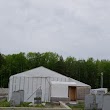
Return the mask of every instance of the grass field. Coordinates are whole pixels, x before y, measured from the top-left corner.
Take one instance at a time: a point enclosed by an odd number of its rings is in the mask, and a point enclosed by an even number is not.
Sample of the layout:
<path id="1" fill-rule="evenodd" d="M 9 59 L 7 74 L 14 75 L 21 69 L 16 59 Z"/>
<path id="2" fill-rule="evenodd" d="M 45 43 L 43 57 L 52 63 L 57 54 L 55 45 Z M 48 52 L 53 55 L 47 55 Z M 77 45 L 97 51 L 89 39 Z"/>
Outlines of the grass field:
<path id="1" fill-rule="evenodd" d="M 84 102 L 83 101 L 79 101 L 78 104 L 70 105 L 72 104 L 66 104 L 73 110 L 84 110 Z M 10 107 L 10 103 L 5 100 L 1 100 L 3 101 L 0 101 L 0 107 Z M 33 106 L 29 106 L 29 103 L 27 102 L 23 102 L 25 103 L 22 103 L 16 107 L 31 107 Z M 45 104 L 48 105 L 45 107 L 49 107 L 50 109 L 50 107 L 55 108 L 55 106 L 55 105 L 49 103 Z M 37 105 L 34 107 L 40 107 L 40 108 L 44 107 L 44 106 L 40 104 L 41 105 Z M 56 105 L 57 109 L 58 107 L 58 105 Z"/>
<path id="2" fill-rule="evenodd" d="M 82 101 L 78 101 L 78 104 L 70 105 L 72 104 L 66 104 L 73 110 L 84 110 L 84 102 Z"/>

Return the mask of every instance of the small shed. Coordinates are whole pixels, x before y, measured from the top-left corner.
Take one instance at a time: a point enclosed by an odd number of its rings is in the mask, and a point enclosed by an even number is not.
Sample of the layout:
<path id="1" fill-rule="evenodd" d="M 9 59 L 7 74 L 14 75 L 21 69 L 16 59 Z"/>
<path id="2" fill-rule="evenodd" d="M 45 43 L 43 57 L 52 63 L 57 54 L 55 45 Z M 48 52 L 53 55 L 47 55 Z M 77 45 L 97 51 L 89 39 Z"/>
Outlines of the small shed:
<path id="1" fill-rule="evenodd" d="M 44 102 L 57 101 L 68 100 L 72 101 L 80 99 L 83 100 L 85 96 L 85 95 L 90 93 L 91 86 L 88 85 L 81 82 L 68 77 L 51 70 L 41 66 L 41 67 L 36 68 L 25 72 L 19 73 L 10 77 L 9 82 L 9 95 L 8 101 L 12 100 L 13 94 L 13 93 L 21 91 L 25 91 L 22 93 L 24 94 L 23 98 L 24 102 L 34 102 L 34 99 L 40 94 L 41 98 L 41 101 Z M 39 88 L 41 92 L 42 93 L 39 93 Z"/>
<path id="2" fill-rule="evenodd" d="M 65 100 L 76 100 L 76 83 L 74 82 L 65 82 L 55 81 L 51 81 L 51 99 L 52 101 Z"/>

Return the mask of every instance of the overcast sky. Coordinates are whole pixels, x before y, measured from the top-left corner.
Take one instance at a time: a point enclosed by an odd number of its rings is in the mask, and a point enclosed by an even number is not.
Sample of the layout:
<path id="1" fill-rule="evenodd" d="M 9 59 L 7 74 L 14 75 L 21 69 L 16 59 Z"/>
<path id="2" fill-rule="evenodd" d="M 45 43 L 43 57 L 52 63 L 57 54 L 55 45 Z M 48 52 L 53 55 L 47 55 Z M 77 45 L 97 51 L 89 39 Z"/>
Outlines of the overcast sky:
<path id="1" fill-rule="evenodd" d="M 0 52 L 4 54 L 10 54 L 22 52 L 45 52 L 49 51 L 58 53 L 59 54 L 64 56 L 62 57 L 73 56 L 79 59 L 79 58 L 83 58 L 85 59 L 89 57 L 97 58 L 102 59 L 110 59 L 110 0 L 0 0 Z"/>

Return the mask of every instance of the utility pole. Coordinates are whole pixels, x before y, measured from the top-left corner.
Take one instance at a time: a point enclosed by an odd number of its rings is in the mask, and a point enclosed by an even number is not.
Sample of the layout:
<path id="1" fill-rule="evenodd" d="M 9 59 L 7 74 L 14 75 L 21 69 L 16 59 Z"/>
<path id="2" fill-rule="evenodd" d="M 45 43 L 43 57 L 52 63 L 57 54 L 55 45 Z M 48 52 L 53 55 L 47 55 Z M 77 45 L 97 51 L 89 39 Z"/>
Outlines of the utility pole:
<path id="1" fill-rule="evenodd" d="M 101 88 L 103 88 L 103 72 L 101 72 Z"/>

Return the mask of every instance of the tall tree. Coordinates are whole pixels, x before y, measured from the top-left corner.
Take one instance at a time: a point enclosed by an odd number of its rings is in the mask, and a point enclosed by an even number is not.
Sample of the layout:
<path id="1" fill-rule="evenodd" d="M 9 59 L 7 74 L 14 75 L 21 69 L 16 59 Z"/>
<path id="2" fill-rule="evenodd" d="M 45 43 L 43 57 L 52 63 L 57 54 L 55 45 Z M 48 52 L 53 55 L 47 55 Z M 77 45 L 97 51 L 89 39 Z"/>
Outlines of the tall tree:
<path id="1" fill-rule="evenodd" d="M 55 70 L 55 65 L 57 61 L 58 63 L 59 57 L 59 55 L 55 53 L 50 52 L 46 52 L 46 53 L 41 54 L 41 62 L 40 62 L 42 66 L 44 66 L 53 70 Z"/>
<path id="2" fill-rule="evenodd" d="M 65 63 L 64 60 L 62 56 L 59 56 L 59 60 L 55 63 L 55 69 L 54 70 L 64 75 L 68 75 L 66 73 L 65 67 Z"/>
<path id="3" fill-rule="evenodd" d="M 26 57 L 27 57 L 28 63 L 28 68 L 30 69 L 40 66 L 41 55 L 38 51 L 38 53 L 34 52 L 29 52 Z"/>

